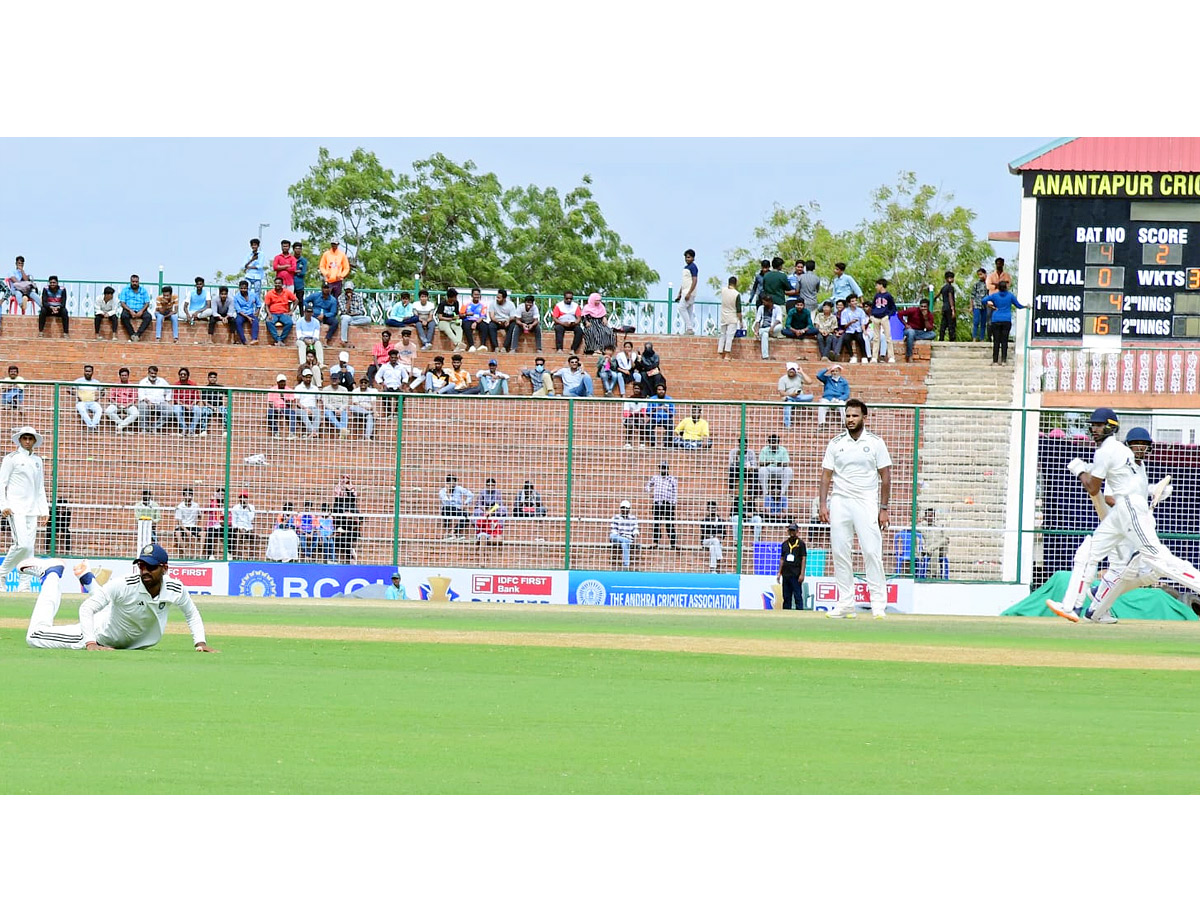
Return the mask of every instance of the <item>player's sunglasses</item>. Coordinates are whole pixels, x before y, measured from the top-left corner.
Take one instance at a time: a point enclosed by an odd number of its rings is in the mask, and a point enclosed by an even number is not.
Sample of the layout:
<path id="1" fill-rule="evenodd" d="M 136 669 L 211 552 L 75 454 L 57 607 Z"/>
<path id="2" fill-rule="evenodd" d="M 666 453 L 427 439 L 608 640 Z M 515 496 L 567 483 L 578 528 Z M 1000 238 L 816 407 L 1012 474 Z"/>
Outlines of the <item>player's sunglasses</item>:
<path id="1" fill-rule="evenodd" d="M 153 571 L 162 567 L 159 565 L 150 565 L 141 560 L 137 560 L 136 564 L 140 570 L 145 571 Z"/>

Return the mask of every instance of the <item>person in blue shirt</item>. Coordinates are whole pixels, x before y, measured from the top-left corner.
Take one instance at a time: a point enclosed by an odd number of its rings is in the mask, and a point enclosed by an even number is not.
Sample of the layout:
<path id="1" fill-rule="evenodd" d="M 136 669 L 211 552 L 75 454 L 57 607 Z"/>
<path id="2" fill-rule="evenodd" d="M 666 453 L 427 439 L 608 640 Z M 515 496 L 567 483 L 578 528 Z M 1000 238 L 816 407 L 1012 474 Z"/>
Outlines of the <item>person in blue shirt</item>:
<path id="1" fill-rule="evenodd" d="M 648 420 L 647 433 L 649 446 L 656 447 L 656 429 L 661 427 L 664 432 L 663 442 L 665 447 L 671 444 L 671 437 L 674 427 L 674 412 L 673 398 L 666 393 L 666 384 L 661 382 L 656 384 L 654 398 L 647 401 L 646 407 Z"/>
<path id="2" fill-rule="evenodd" d="M 317 528 L 317 541 L 324 563 L 332 563 L 334 555 L 334 536 L 335 530 L 333 518 L 328 504 L 321 504 Z"/>
<path id="3" fill-rule="evenodd" d="M 260 251 L 260 242 L 258 238 L 252 238 L 250 242 L 251 254 L 240 271 L 246 275 L 254 295 L 261 295 L 265 268 L 264 258 Z"/>
<path id="4" fill-rule="evenodd" d="M 839 262 L 834 264 L 835 276 L 831 284 L 832 293 L 830 298 L 835 304 L 839 300 L 849 300 L 850 296 L 863 297 L 863 292 L 853 277 L 845 273 L 847 263 Z"/>
<path id="5" fill-rule="evenodd" d="M 753 304 L 756 308 L 761 305 L 761 300 L 763 284 L 763 279 L 766 273 L 770 271 L 770 260 L 760 260 L 760 272 L 756 274 L 753 281 L 749 299 L 749 304 Z"/>
<path id="6" fill-rule="evenodd" d="M 130 342 L 140 341 L 141 337 L 153 322 L 153 315 L 151 297 L 148 291 L 140 285 L 139 276 L 135 274 L 130 277 L 130 284 L 122 289 L 118 297 L 121 312 L 120 319 Z M 141 320 L 135 334 L 132 322 L 136 318 Z"/>
<path id="7" fill-rule="evenodd" d="M 204 278 L 197 275 L 194 281 L 195 287 L 193 292 L 185 295 L 184 312 L 187 325 L 193 325 L 197 319 L 208 319 L 211 314 L 211 305 Z"/>
<path id="8" fill-rule="evenodd" d="M 414 325 L 418 322 L 418 317 L 412 312 L 411 296 L 409 292 L 405 291 L 400 294 L 399 298 L 389 309 L 386 315 L 385 324 L 389 327 L 396 328 Z"/>
<path id="9" fill-rule="evenodd" d="M 893 296 L 887 291 L 888 283 L 885 278 L 879 278 L 875 283 L 876 290 L 869 311 L 869 335 L 872 343 L 863 362 L 870 363 L 872 355 L 877 362 L 883 362 L 885 354 L 889 363 L 895 363 L 890 341 L 891 317 L 897 314 L 897 307 Z"/>
<path id="10" fill-rule="evenodd" d="M 391 583 L 387 588 L 385 594 L 386 599 L 404 601 L 408 600 L 405 589 L 401 582 L 401 575 L 398 571 L 391 575 Z"/>
<path id="11" fill-rule="evenodd" d="M 233 306 L 235 314 L 235 329 L 240 343 L 247 344 L 244 330 L 246 323 L 250 325 L 251 337 L 250 344 L 258 344 L 260 300 L 258 295 L 250 290 L 249 281 L 244 279 L 239 282 L 239 292 L 233 297 Z"/>
<path id="12" fill-rule="evenodd" d="M 843 370 L 841 364 L 835 364 L 819 371 L 816 376 L 817 380 L 821 382 L 824 388 L 822 398 L 817 402 L 821 405 L 818 410 L 818 427 L 825 423 L 827 412 L 825 406 L 834 405 L 842 408 L 842 419 L 844 423 L 844 407 L 850 396 L 850 389 L 848 381 L 842 374 Z"/>
<path id="13" fill-rule="evenodd" d="M 327 327 L 326 343 L 330 343 L 337 332 L 339 322 L 338 313 L 338 300 L 332 293 L 331 286 L 327 283 L 322 285 L 321 291 L 312 293 L 305 297 L 305 304 L 312 307 L 313 317 Z"/>
<path id="14" fill-rule="evenodd" d="M 298 298 L 304 297 L 305 283 L 308 264 L 308 258 L 302 255 L 302 241 L 295 241 L 292 245 L 292 254 L 296 261 L 296 270 L 294 276 L 293 287 L 293 291 Z"/>
<path id="15" fill-rule="evenodd" d="M 1001 279 L 998 283 L 999 290 L 987 297 L 987 306 L 991 313 L 991 325 L 993 345 L 993 358 L 992 365 L 1002 365 L 1007 364 L 1008 340 L 1012 325 L 1012 308 L 1024 308 L 1013 294 L 1008 291 L 1009 281 Z"/>

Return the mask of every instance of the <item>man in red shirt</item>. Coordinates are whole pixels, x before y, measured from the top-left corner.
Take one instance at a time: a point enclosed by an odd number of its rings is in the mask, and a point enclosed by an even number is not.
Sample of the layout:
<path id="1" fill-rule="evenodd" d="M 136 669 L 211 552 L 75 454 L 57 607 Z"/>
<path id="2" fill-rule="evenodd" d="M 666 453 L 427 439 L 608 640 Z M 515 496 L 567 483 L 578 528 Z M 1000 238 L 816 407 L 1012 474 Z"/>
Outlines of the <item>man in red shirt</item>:
<path id="1" fill-rule="evenodd" d="M 905 326 L 904 338 L 905 344 L 905 362 L 911 362 L 915 340 L 925 340 L 932 341 L 935 336 L 933 315 L 929 308 L 929 303 L 927 299 L 921 299 L 917 307 L 909 307 L 899 311 L 898 315 Z"/>
<path id="2" fill-rule="evenodd" d="M 381 340 L 376 343 L 371 350 L 373 361 L 368 367 L 366 375 L 371 384 L 375 384 L 375 376 L 379 368 L 388 363 L 390 350 L 397 347 L 391 340 L 391 332 L 384 329 L 381 333 Z"/>
<path id="3" fill-rule="evenodd" d="M 129 382 L 130 370 L 124 366 L 119 369 L 119 385 L 110 388 L 107 392 L 108 405 L 105 410 L 105 415 L 115 424 L 117 433 L 122 432 L 136 421 L 140 415 L 137 405 L 138 394 L 137 387 Z"/>
<path id="4" fill-rule="evenodd" d="M 190 370 L 181 367 L 178 371 L 178 379 L 172 387 L 171 395 L 173 410 L 181 436 L 186 435 L 195 436 L 199 429 L 202 412 L 200 405 L 200 394 L 195 383 L 190 378 Z"/>
<path id="5" fill-rule="evenodd" d="M 266 322 L 267 331 L 276 346 L 286 341 L 294 326 L 293 320 L 290 313 L 296 302 L 295 294 L 285 286 L 282 275 L 276 275 L 273 290 L 267 292 L 264 297 L 264 302 L 268 315 Z M 283 326 L 282 333 L 278 329 L 279 324 Z"/>
<path id="6" fill-rule="evenodd" d="M 281 243 L 281 252 L 273 260 L 273 267 L 275 275 L 281 279 L 285 288 L 294 289 L 294 277 L 296 272 L 297 260 L 291 253 L 291 242 L 285 238 Z"/>

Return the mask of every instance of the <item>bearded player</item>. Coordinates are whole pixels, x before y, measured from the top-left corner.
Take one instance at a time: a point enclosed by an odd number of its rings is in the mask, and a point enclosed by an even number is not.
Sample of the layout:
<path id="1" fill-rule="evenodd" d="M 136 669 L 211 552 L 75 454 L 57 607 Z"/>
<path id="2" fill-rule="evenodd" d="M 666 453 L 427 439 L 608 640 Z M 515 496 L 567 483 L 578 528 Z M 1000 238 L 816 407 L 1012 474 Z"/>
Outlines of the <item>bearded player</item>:
<path id="1" fill-rule="evenodd" d="M 1076 553 L 1067 592 L 1060 605 L 1048 599 L 1047 607 L 1058 616 L 1076 623 L 1099 562 L 1110 555 L 1117 564 L 1118 575 L 1114 582 L 1125 578 L 1125 585 L 1120 592 L 1102 588 L 1089 612 L 1092 621 L 1107 622 L 1112 603 L 1121 592 L 1153 574 L 1176 582 L 1194 591 L 1200 590 L 1200 571 L 1172 554 L 1158 538 L 1148 498 L 1150 490 L 1143 460 L 1149 449 L 1149 435 L 1142 430 L 1133 444 L 1141 445 L 1140 458 L 1135 458 L 1134 450 L 1117 439 L 1119 420 L 1115 411 L 1098 407 L 1090 418 L 1090 433 L 1097 446 L 1091 466 L 1077 458 L 1070 461 L 1067 468 L 1079 478 L 1095 504 L 1107 502 L 1097 498 L 1103 486 L 1113 495 L 1111 507 L 1091 536 L 1082 543 Z M 1155 485 L 1159 501 L 1169 493 L 1169 482 Z M 1133 550 L 1122 567 L 1122 547 Z"/>
<path id="2" fill-rule="evenodd" d="M 168 574 L 168 554 L 159 544 L 147 544 L 134 562 L 140 571 L 112 585 L 102 585 L 82 563 L 75 568 L 81 584 L 90 595 L 80 606 L 78 625 L 56 627 L 53 621 L 61 602 L 63 566 L 55 564 L 41 570 L 42 584 L 27 631 L 27 645 L 40 649 L 79 649 L 96 650 L 143 649 L 157 644 L 164 634 L 168 605 L 174 605 L 182 612 L 191 632 L 195 649 L 201 652 L 218 652 L 207 645 L 201 616 L 181 582 Z M 40 567 L 28 562 L 23 568 L 32 574 Z"/>

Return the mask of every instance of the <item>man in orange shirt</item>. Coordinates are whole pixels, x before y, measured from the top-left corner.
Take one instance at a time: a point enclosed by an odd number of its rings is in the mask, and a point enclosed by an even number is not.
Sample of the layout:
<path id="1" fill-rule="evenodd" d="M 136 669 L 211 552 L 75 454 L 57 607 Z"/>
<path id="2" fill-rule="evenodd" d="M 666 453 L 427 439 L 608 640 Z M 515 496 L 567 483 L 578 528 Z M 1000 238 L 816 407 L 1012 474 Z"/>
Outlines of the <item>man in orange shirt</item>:
<path id="1" fill-rule="evenodd" d="M 285 288 L 282 277 L 277 275 L 274 280 L 274 289 L 265 293 L 264 302 L 268 314 L 266 322 L 266 328 L 274 344 L 278 345 L 286 341 L 294 326 L 293 320 L 290 313 L 296 302 L 296 298 L 293 292 Z M 279 324 L 283 326 L 282 333 L 278 329 Z"/>
<path id="2" fill-rule="evenodd" d="M 330 241 L 330 249 L 323 253 L 319 263 L 319 270 L 325 282 L 330 285 L 332 296 L 340 298 L 344 279 L 350 273 L 350 267 L 348 259 L 345 253 L 339 249 L 339 242 L 336 238 Z"/>
<path id="3" fill-rule="evenodd" d="M 995 269 L 986 276 L 986 286 L 989 295 L 994 294 L 1001 290 L 1000 285 L 1000 281 L 1011 282 L 1012 278 L 1011 273 L 1004 272 L 1005 260 L 1002 258 L 995 258 Z"/>

